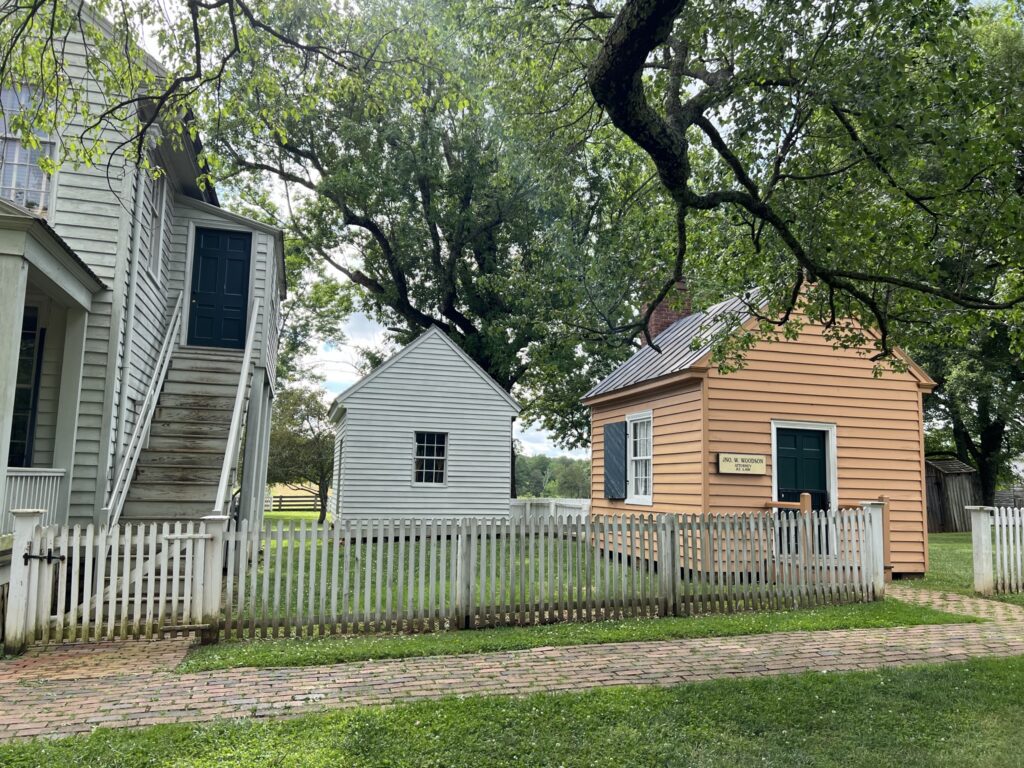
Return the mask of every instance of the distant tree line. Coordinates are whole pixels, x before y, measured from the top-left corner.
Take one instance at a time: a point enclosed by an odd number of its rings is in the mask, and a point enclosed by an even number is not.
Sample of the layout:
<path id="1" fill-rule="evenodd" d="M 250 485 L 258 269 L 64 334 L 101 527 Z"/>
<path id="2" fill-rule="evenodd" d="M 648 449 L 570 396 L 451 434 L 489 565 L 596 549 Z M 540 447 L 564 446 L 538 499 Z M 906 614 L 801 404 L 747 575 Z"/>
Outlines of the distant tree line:
<path id="1" fill-rule="evenodd" d="M 521 498 L 538 497 L 579 498 L 590 498 L 590 461 L 585 459 L 574 459 L 566 456 L 552 457 L 541 455 L 534 456 L 516 455 L 516 480 L 517 496 Z"/>

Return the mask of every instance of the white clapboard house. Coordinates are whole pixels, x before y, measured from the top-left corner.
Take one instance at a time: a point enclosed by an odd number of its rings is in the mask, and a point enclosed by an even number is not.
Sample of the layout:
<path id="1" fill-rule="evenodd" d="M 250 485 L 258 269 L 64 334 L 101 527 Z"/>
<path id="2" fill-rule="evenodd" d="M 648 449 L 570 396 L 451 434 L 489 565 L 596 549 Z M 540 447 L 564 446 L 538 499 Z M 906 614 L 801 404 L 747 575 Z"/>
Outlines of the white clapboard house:
<path id="1" fill-rule="evenodd" d="M 114 521 L 195 519 L 224 510 L 233 492 L 243 513 L 262 508 L 271 398 L 273 394 L 279 308 L 284 292 L 282 232 L 220 208 L 214 189 L 199 187 L 198 145 L 175 149 L 167 142 L 150 142 L 150 162 L 164 172 L 157 178 L 114 155 L 91 167 L 62 167 L 50 177 L 38 168 L 39 153 L 53 153 L 60 136 L 40 136 L 40 149 L 27 149 L 0 123 L 0 502 L 0 535 L 11 531 L 11 508 L 45 508 L 48 521 L 107 524 Z M 8 114 L 27 102 L 29 91 L 3 91 L 3 110 Z M 242 435 L 244 439 L 244 487 L 232 489 Z M 107 135 L 106 146 L 118 146 L 117 135 Z M 81 54 L 70 43 L 66 58 Z"/>
<path id="2" fill-rule="evenodd" d="M 481 515 L 508 515 L 510 506 L 513 421 L 521 409 L 517 402 L 436 326 L 431 328 L 336 398 L 329 413 L 336 426 L 333 514 L 345 518 L 396 516 L 403 517 Z"/>

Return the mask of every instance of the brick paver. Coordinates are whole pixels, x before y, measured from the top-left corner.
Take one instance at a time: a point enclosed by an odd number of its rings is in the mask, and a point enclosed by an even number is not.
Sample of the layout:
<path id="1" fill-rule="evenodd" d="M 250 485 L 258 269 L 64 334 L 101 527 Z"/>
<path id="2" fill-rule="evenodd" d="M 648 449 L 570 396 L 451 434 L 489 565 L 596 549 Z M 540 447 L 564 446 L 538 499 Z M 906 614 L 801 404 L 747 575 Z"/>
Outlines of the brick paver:
<path id="1" fill-rule="evenodd" d="M 992 619 L 990 623 L 813 632 L 788 632 L 754 636 L 545 648 L 487 654 L 376 661 L 314 667 L 232 670 L 180 675 L 170 671 L 187 652 L 187 641 L 127 642 L 35 649 L 20 658 L 0 662 L 0 739 L 85 732 L 99 726 L 124 727 L 254 716 L 279 716 L 328 708 L 389 704 L 454 695 L 513 694 L 625 685 L 668 685 L 726 677 L 749 677 L 812 671 L 835 671 L 1024 654 L 1024 609 L 991 601 L 892 586 L 890 594 L 902 600 Z"/>

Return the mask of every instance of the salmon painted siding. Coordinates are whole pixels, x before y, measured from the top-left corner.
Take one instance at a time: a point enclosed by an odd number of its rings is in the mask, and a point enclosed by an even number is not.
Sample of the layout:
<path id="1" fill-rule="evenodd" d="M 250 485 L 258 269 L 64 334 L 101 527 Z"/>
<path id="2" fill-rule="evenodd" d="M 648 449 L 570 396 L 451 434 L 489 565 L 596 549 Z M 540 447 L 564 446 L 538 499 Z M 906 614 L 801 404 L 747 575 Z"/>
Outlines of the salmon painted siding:
<path id="1" fill-rule="evenodd" d="M 594 405 L 592 409 L 592 510 L 596 513 L 632 511 L 638 513 L 663 512 L 695 512 L 701 510 L 704 493 L 702 470 L 703 443 L 701 381 L 690 381 L 667 386 L 656 392 L 617 400 L 606 405 Z M 652 410 L 652 460 L 653 502 L 652 506 L 627 504 L 623 501 L 604 499 L 604 471 L 603 426 L 611 422 L 623 421 L 627 414 Z"/>
<path id="2" fill-rule="evenodd" d="M 913 374 L 888 371 L 876 379 L 872 361 L 853 350 L 834 350 L 819 328 L 808 326 L 796 340 L 757 344 L 747 355 L 747 368 L 727 375 L 712 369 L 708 375 L 708 438 L 707 467 L 709 507 L 716 512 L 744 511 L 760 507 L 772 497 L 772 463 L 771 424 L 773 420 L 835 424 L 839 506 L 851 506 L 883 494 L 890 498 L 890 541 L 895 573 L 923 573 L 927 566 L 921 389 Z M 768 457 L 768 472 L 762 476 L 725 475 L 717 472 L 718 452 L 762 453 Z"/>
<path id="3" fill-rule="evenodd" d="M 922 389 L 915 374 L 888 371 L 875 378 L 873 361 L 853 350 L 835 350 L 818 327 L 808 326 L 793 340 L 757 344 L 747 353 L 745 369 L 728 374 L 694 369 L 696 379 L 639 391 L 641 387 L 603 396 L 592 402 L 592 509 L 596 512 L 741 512 L 763 508 L 773 495 L 772 421 L 835 424 L 838 500 L 843 507 L 885 495 L 890 498 L 890 554 L 895 573 L 923 573 L 927 567 Z M 604 498 L 603 425 L 646 410 L 653 411 L 653 505 L 644 507 Z M 758 454 L 767 456 L 766 475 L 729 475 L 717 473 L 718 452 Z"/>

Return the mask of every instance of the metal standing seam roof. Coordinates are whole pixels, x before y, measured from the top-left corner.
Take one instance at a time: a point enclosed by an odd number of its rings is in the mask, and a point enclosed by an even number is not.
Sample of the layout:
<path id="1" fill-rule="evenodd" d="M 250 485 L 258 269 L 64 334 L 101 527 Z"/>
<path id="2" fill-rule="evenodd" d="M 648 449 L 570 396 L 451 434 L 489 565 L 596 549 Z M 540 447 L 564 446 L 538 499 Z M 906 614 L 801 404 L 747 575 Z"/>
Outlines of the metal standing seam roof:
<path id="1" fill-rule="evenodd" d="M 701 312 L 696 312 L 679 319 L 654 338 L 654 343 L 661 349 L 660 353 L 649 345 L 640 348 L 627 360 L 586 394 L 583 400 L 606 394 L 669 375 L 686 371 L 710 351 L 712 338 L 728 324 L 745 321 L 750 315 L 749 303 L 754 297 L 749 295 L 744 297 L 734 297 L 721 302 Z"/>

